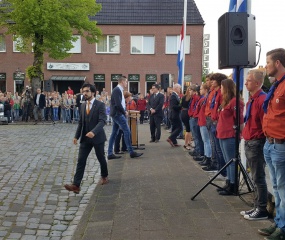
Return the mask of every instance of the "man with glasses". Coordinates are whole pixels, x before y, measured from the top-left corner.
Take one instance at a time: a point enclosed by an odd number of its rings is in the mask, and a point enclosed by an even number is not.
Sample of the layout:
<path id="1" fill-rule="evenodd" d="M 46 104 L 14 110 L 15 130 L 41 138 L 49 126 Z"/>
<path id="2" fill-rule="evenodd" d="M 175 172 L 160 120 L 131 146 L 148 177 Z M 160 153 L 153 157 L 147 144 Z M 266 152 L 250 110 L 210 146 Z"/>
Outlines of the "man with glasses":
<path id="1" fill-rule="evenodd" d="M 153 84 L 152 87 L 153 94 L 151 95 L 148 103 L 148 107 L 150 114 L 150 126 L 151 138 L 150 142 L 156 142 L 156 143 L 160 140 L 161 134 L 161 125 L 163 117 L 163 113 L 162 109 L 164 102 L 164 95 L 159 92 L 160 86 L 157 84 Z"/>
<path id="2" fill-rule="evenodd" d="M 87 159 L 90 152 L 94 147 L 95 153 L 100 164 L 101 172 L 101 177 L 100 184 L 103 185 L 108 183 L 108 171 L 107 164 L 104 151 L 105 147 L 106 135 L 103 127 L 105 126 L 107 117 L 105 111 L 105 104 L 102 102 L 95 99 L 94 94 L 96 93 L 96 89 L 94 85 L 86 83 L 82 87 L 83 92 L 86 102 L 81 105 L 81 112 L 79 121 L 76 133 L 73 142 L 76 145 L 79 138 L 80 138 L 80 144 L 76 172 L 74 176 L 73 184 L 67 184 L 64 186 L 66 190 L 71 191 L 77 194 L 80 192 L 80 185 L 83 177 Z"/>
<path id="3" fill-rule="evenodd" d="M 131 158 L 141 157 L 140 156 L 144 154 L 135 152 L 132 146 L 131 139 L 131 135 L 129 127 L 127 121 L 128 112 L 126 110 L 126 105 L 123 93 L 128 84 L 127 78 L 125 76 L 121 76 L 118 80 L 118 84 L 113 90 L 111 95 L 110 112 L 110 116 L 112 117 L 113 121 L 113 127 L 111 135 L 109 140 L 108 153 L 108 160 L 121 158 L 121 156 L 116 156 L 113 151 L 115 140 L 120 128 L 123 131 L 124 135 L 124 139 L 129 153 Z"/>

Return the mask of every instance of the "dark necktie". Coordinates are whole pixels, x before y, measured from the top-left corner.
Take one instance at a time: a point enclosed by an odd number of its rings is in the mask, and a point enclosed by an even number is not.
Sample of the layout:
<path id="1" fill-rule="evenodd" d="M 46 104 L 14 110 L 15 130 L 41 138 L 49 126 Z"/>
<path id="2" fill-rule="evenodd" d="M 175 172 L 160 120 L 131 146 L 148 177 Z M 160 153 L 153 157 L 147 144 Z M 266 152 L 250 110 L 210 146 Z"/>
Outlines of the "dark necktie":
<path id="1" fill-rule="evenodd" d="M 246 114 L 244 118 L 244 122 L 245 124 L 248 120 L 250 116 L 252 104 L 254 100 L 255 99 L 251 98 L 248 106 L 246 110 Z M 261 95 L 267 94 L 265 92 L 261 91 L 258 96 L 259 97 Z"/>
<path id="2" fill-rule="evenodd" d="M 280 79 L 282 80 L 277 81 L 271 86 L 266 98 L 263 104 L 263 109 L 266 114 L 267 112 L 268 105 L 270 100 L 273 95 L 274 92 L 280 83 L 285 79 L 285 75 Z"/>
<path id="3" fill-rule="evenodd" d="M 213 109 L 215 104 L 216 96 L 217 98 L 218 91 L 216 91 L 214 96 L 211 101 L 210 109 Z"/>

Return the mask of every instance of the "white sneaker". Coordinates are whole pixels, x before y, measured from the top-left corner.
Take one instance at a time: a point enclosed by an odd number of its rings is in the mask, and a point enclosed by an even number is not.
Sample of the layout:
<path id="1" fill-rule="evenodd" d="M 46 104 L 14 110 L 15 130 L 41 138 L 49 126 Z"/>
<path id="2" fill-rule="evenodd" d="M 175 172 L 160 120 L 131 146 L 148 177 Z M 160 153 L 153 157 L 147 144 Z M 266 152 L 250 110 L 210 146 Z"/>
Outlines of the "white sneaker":
<path id="1" fill-rule="evenodd" d="M 248 215 L 254 212 L 255 210 L 255 208 L 245 211 L 241 211 L 240 214 L 243 216 Z"/>

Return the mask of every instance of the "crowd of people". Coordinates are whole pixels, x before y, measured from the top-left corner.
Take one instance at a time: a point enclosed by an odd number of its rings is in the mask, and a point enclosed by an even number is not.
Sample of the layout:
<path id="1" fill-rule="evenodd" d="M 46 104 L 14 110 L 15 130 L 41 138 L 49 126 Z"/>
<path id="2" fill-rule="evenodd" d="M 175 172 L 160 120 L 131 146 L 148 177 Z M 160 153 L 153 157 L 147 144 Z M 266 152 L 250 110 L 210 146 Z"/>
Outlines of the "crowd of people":
<path id="1" fill-rule="evenodd" d="M 222 196 L 235 194 L 238 186 L 234 161 L 228 162 L 236 157 L 236 131 L 240 129 L 240 139 L 244 138 L 244 148 L 247 161 L 254 187 L 254 207 L 249 210 L 241 211 L 240 214 L 247 220 L 263 220 L 268 218 L 267 203 L 267 188 L 265 166 L 267 164 L 273 189 L 275 200 L 276 215 L 272 226 L 257 230 L 261 235 L 265 235 L 267 240 L 285 239 L 285 156 L 285 132 L 284 128 L 285 112 L 285 61 L 285 48 L 268 51 L 266 69 L 268 76 L 276 79 L 267 95 L 262 89 L 265 73 L 258 69 L 250 70 L 245 80 L 245 85 L 249 94 L 249 100 L 245 103 L 241 97 L 237 104 L 236 96 L 237 92 L 235 82 L 222 73 L 214 73 L 206 76 L 206 81 L 200 86 L 191 86 L 187 88 L 185 94 L 181 96 L 181 88 L 180 84 L 174 84 L 173 88 L 168 90 L 171 94 L 165 98 L 164 105 L 159 104 L 157 93 L 158 86 L 154 84 L 152 89 L 155 96 L 151 97 L 149 102 L 150 120 L 151 143 L 160 141 L 160 125 L 156 123 L 160 118 L 161 114 L 154 115 L 164 109 L 166 116 L 165 121 L 170 121 L 171 129 L 171 134 L 166 141 L 173 147 L 180 147 L 176 140 L 182 130 L 182 123 L 185 130 L 184 147 L 194 159 L 198 161 L 204 171 L 209 172 L 220 172 L 219 178 L 226 180 L 224 186 L 217 188 L 217 193 Z M 194 149 L 192 149 L 191 139 L 194 141 Z M 245 116 L 242 114 L 246 110 Z M 240 125 L 236 126 L 237 121 Z M 227 167 L 223 168 L 227 163 Z"/>
<path id="2" fill-rule="evenodd" d="M 131 133 L 128 124 L 128 110 L 140 110 L 140 125 L 147 118 L 150 128 L 150 143 L 159 143 L 161 136 L 161 126 L 165 125 L 171 134 L 166 140 L 173 147 L 179 147 L 177 140 L 185 130 L 183 147 L 201 166 L 205 172 L 215 172 L 220 171 L 220 178 L 225 180 L 224 186 L 217 188 L 217 194 L 224 196 L 234 195 L 238 185 L 236 175 L 236 171 L 234 161 L 225 168 L 222 167 L 236 157 L 236 131 L 240 129 L 240 139 L 244 139 L 245 154 L 254 186 L 254 205 L 252 209 L 239 212 L 248 220 L 262 220 L 268 218 L 267 203 L 267 187 L 265 169 L 265 163 L 268 167 L 275 200 L 276 217 L 272 226 L 258 230 L 260 234 L 265 235 L 267 240 L 280 239 L 285 239 L 285 135 L 284 121 L 285 117 L 285 49 L 279 48 L 268 52 L 266 56 L 266 70 L 269 77 L 274 77 L 275 81 L 267 94 L 262 89 L 265 73 L 258 69 L 250 70 L 245 80 L 245 85 L 249 94 L 249 100 L 245 103 L 241 98 L 238 103 L 236 97 L 238 92 L 234 81 L 221 73 L 214 73 L 206 76 L 206 81 L 201 86 L 192 85 L 187 88 L 185 94 L 181 94 L 181 88 L 180 84 L 175 84 L 164 92 L 158 84 L 153 84 L 148 95 L 139 94 L 137 99 L 132 98 L 131 93 L 124 91 L 128 83 L 127 78 L 123 76 L 119 78 L 117 87 L 113 89 L 111 96 L 104 90 L 100 94 L 93 85 L 87 84 L 83 85 L 83 93 L 75 95 L 70 88 L 61 95 L 57 92 L 47 93 L 41 93 L 41 89 L 37 89 L 37 94 L 33 97 L 28 86 L 20 98 L 19 94 L 12 95 L 9 91 L 5 94 L 0 93 L 0 100 L 6 107 L 6 114 L 13 120 L 18 121 L 22 109 L 22 120 L 28 120 L 29 107 L 33 106 L 35 124 L 38 120 L 38 111 L 46 121 L 50 115 L 53 121 L 61 120 L 64 124 L 75 119 L 80 120 L 74 140 L 74 144 L 80 137 L 80 148 L 76 173 L 73 184 L 64 185 L 67 190 L 79 193 L 87 157 L 93 146 L 101 166 L 101 184 L 108 184 L 108 171 L 104 151 L 104 143 L 106 139 L 103 127 L 108 120 L 113 125 L 108 147 L 107 156 L 108 160 L 122 158 L 117 154 L 128 151 L 132 159 L 144 155 L 134 151 L 131 141 Z M 81 113 L 85 117 L 79 118 L 80 103 L 84 104 Z M 120 140 L 125 139 L 121 149 Z M 98 142 L 97 134 L 102 134 Z M 241 126 L 235 126 L 238 121 Z"/>

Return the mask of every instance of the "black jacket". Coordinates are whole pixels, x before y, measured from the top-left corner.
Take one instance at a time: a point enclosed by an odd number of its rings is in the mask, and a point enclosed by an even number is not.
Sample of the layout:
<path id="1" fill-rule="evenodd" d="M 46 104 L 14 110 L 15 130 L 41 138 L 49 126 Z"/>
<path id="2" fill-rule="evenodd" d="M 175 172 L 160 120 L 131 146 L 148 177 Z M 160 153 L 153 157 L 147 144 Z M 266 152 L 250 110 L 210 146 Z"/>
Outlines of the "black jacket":
<path id="1" fill-rule="evenodd" d="M 46 105 L 45 96 L 44 94 L 40 94 L 39 103 L 38 107 L 39 106 L 40 109 L 43 109 L 45 106 Z M 36 104 L 37 95 L 37 93 L 34 97 L 34 105 L 38 105 Z"/>
<path id="2" fill-rule="evenodd" d="M 106 116 L 105 104 L 95 99 L 91 109 L 89 115 L 86 114 L 86 103 L 83 103 L 81 105 L 80 111 L 81 111 L 78 125 L 77 130 L 75 136 L 76 139 L 79 139 L 80 138 L 80 142 L 82 142 L 83 138 L 84 137 L 83 134 L 86 134 L 88 131 L 92 131 L 95 134 L 95 137 L 94 138 L 92 138 L 92 141 L 94 144 L 98 144 L 106 141 L 106 135 L 104 130 L 104 127 L 106 123 L 106 119 L 108 118 Z M 84 130 L 87 130 L 87 132 L 86 133 L 84 133 Z"/>
<path id="3" fill-rule="evenodd" d="M 117 115 L 125 115 L 125 110 L 122 105 L 122 93 L 119 87 L 118 86 L 114 88 L 111 95 L 110 110 L 110 116 L 113 117 Z"/>
<path id="4" fill-rule="evenodd" d="M 151 94 L 148 104 L 148 110 L 152 109 L 151 108 L 155 110 L 155 113 L 153 115 L 159 116 L 163 117 L 163 113 L 162 109 L 164 102 L 164 95 L 160 93 L 159 92 L 155 98 L 153 93 L 152 96 Z"/>

